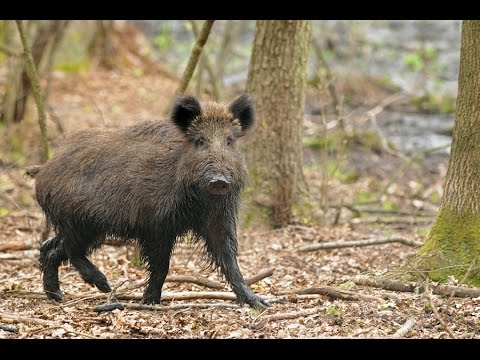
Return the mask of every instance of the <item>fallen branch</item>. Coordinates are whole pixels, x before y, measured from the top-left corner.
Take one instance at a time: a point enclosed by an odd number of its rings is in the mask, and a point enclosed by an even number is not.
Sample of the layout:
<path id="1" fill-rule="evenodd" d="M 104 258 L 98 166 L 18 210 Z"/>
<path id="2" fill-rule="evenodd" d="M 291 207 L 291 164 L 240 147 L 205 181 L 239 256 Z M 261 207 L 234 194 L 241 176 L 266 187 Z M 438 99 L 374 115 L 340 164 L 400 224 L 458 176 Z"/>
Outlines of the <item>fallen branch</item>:
<path id="1" fill-rule="evenodd" d="M 178 293 L 167 292 L 163 293 L 161 299 L 164 301 L 179 300 L 213 299 L 224 300 L 236 300 L 236 295 L 232 292 L 210 291 L 212 292 L 176 292 Z M 47 299 L 46 294 L 38 292 L 14 291 L 6 291 L 1 294 L 11 297 L 27 298 L 34 299 Z M 121 293 L 114 296 L 119 300 L 129 300 L 140 301 L 144 298 L 142 294 L 134 294 L 130 295 Z M 88 299 L 107 299 L 109 294 L 100 294 L 88 297 Z M 75 294 L 71 294 L 66 297 L 81 298 L 85 299 L 84 295 Z"/>
<path id="2" fill-rule="evenodd" d="M 415 318 L 416 317 L 410 317 L 393 335 L 394 338 L 401 338 L 405 336 L 413 327 L 416 323 L 417 322 Z"/>
<path id="3" fill-rule="evenodd" d="M 410 240 L 402 238 L 387 238 L 385 239 L 373 239 L 361 240 L 335 241 L 319 243 L 311 244 L 302 246 L 298 248 L 298 251 L 305 252 L 314 251 L 324 249 L 333 249 L 351 247 L 369 246 L 390 243 L 400 243 L 409 246 L 417 247 L 421 245 L 420 243 Z"/>
<path id="4" fill-rule="evenodd" d="M 339 300 L 356 301 L 362 300 L 373 301 L 384 301 L 381 299 L 373 296 L 367 295 L 362 295 L 351 291 L 338 288 L 330 286 L 318 286 L 304 289 L 298 289 L 290 291 L 286 291 L 278 292 L 278 295 L 287 295 L 292 294 L 301 295 L 314 294 L 327 296 L 330 300 L 341 299 Z"/>
<path id="5" fill-rule="evenodd" d="M 26 258 L 22 256 L 13 254 L 0 254 L 0 260 L 25 260 Z"/>
<path id="6" fill-rule="evenodd" d="M 438 321 L 442 326 L 446 332 L 450 335 L 451 338 L 456 339 L 456 335 L 455 334 L 450 328 L 440 315 L 436 306 L 433 301 L 432 297 L 431 296 L 431 292 L 429 288 L 429 282 L 428 277 L 425 282 L 425 293 L 427 297 L 429 303 L 435 316 Z"/>
<path id="7" fill-rule="evenodd" d="M 357 217 L 350 220 L 348 223 L 353 225 L 362 224 L 374 224 L 395 225 L 424 226 L 428 226 L 432 224 L 432 220 L 423 220 L 425 219 L 420 220 L 416 217 L 412 217 L 411 219 L 390 217 L 389 218 L 383 217 L 375 217 L 361 218 Z"/>
<path id="8" fill-rule="evenodd" d="M 51 326 L 58 325 L 54 323 L 54 322 L 42 319 L 35 318 L 23 316 L 21 315 L 8 313 L 4 312 L 0 312 L 0 319 L 4 319 L 11 320 L 15 322 L 28 323 L 42 325 L 49 326 Z"/>
<path id="9" fill-rule="evenodd" d="M 268 270 L 263 270 L 257 274 L 251 277 L 246 279 L 245 282 L 248 284 L 246 285 L 251 285 L 256 283 L 268 277 L 269 277 L 273 276 L 274 270 L 272 269 L 266 269 Z"/>
<path id="10" fill-rule="evenodd" d="M 382 288 L 387 290 L 403 292 L 413 292 L 420 286 L 415 283 L 407 283 L 396 280 L 378 277 L 373 277 L 362 275 L 358 275 L 353 277 L 352 281 L 358 285 L 364 285 L 378 288 Z"/>
<path id="11" fill-rule="evenodd" d="M 399 210 L 379 209 L 356 209 L 355 207 L 353 211 L 362 213 L 371 213 L 375 214 L 376 213 L 380 214 L 399 215 L 409 216 L 422 217 L 434 217 L 436 213 L 424 212 L 415 212 L 403 210 Z"/>
<path id="12" fill-rule="evenodd" d="M 222 289 L 226 286 L 225 285 L 208 279 L 193 277 L 195 276 L 183 275 L 168 275 L 166 278 L 165 282 L 174 282 L 187 283 L 191 283 L 202 286 L 215 289 Z"/>
<path id="13" fill-rule="evenodd" d="M 225 288 L 225 284 L 220 283 L 212 280 L 193 276 L 187 275 L 167 275 L 165 282 L 170 282 L 191 283 L 202 286 L 215 289 L 220 290 Z M 246 285 L 251 285 L 256 283 L 264 279 L 273 275 L 274 269 L 268 269 L 266 270 L 262 270 L 257 274 L 249 278 L 245 279 Z M 144 285 L 145 281 L 141 281 L 138 286 L 132 287 L 135 288 Z"/>
<path id="14" fill-rule="evenodd" d="M 452 297 L 471 298 L 475 298 L 480 297 L 480 288 L 470 288 L 459 286 L 442 285 L 438 285 L 434 286 L 432 290 L 434 295 L 439 295 L 443 297 Z"/>
<path id="15" fill-rule="evenodd" d="M 24 242 L 12 242 L 8 243 L 0 244 L 0 252 L 13 251 L 19 251 L 28 250 L 32 249 L 32 244 L 28 244 Z"/>
<path id="16" fill-rule="evenodd" d="M 209 309 L 207 308 L 223 309 L 240 308 L 240 306 L 236 304 L 214 303 L 195 303 L 177 304 L 165 306 L 163 305 L 149 305 L 133 303 L 114 303 L 112 304 L 103 304 L 96 307 L 93 309 L 97 312 L 104 312 L 111 311 L 117 309 L 122 310 L 126 308 L 137 310 L 164 311 L 178 310 L 185 309 Z"/>
<path id="17" fill-rule="evenodd" d="M 294 312 L 291 312 L 275 314 L 262 317 L 262 320 L 252 325 L 252 328 L 256 330 L 263 328 L 267 323 L 271 321 L 286 320 L 317 314 L 319 310 L 318 308 L 313 308 L 311 309 L 307 309 Z"/>
<path id="18" fill-rule="evenodd" d="M 403 292 L 415 292 L 416 289 L 421 289 L 422 285 L 415 283 L 407 283 L 397 280 L 367 276 L 363 275 L 357 275 L 352 280 L 355 284 L 369 286 L 389 290 Z M 432 287 L 432 293 L 439 296 L 444 297 L 476 298 L 480 296 L 480 288 L 469 288 L 460 286 L 442 285 L 437 285 Z"/>

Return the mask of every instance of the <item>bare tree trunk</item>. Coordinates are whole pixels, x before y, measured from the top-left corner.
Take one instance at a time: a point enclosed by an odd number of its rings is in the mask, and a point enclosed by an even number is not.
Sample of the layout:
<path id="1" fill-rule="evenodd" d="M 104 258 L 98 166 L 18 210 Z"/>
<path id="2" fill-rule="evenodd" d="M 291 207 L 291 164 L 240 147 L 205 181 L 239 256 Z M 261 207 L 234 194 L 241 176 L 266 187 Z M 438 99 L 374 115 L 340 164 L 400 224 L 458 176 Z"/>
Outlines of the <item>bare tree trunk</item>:
<path id="1" fill-rule="evenodd" d="M 226 65 L 229 59 L 231 58 L 233 46 L 236 42 L 238 38 L 244 31 L 249 21 L 244 20 L 240 20 L 236 22 L 232 20 L 227 20 L 224 31 L 218 54 L 217 55 L 215 64 L 216 72 L 216 78 L 219 83 L 219 91 L 222 95 L 223 85 L 223 78 L 225 74 Z"/>
<path id="2" fill-rule="evenodd" d="M 187 88 L 191 78 L 193 74 L 199 58 L 202 52 L 203 48 L 207 41 L 212 27 L 215 20 L 205 20 L 192 50 L 189 60 L 182 77 L 181 82 L 178 89 L 177 88 L 177 93 L 184 93 Z"/>
<path id="3" fill-rule="evenodd" d="M 55 29 L 55 21 L 51 21 L 50 23 L 44 23 L 40 22 L 31 48 L 33 62 L 36 68 L 38 68 L 50 38 L 54 35 Z M 17 98 L 13 120 L 16 122 L 20 122 L 24 117 L 28 98 L 32 90 L 32 84 L 25 65 L 22 70 L 21 81 L 21 93 L 17 93 Z"/>
<path id="4" fill-rule="evenodd" d="M 201 96 L 203 94 L 204 86 L 203 82 L 204 78 L 205 62 L 203 57 L 200 57 L 197 68 L 196 75 L 195 93 L 197 97 Z"/>
<path id="5" fill-rule="evenodd" d="M 220 98 L 220 94 L 218 84 L 218 80 L 211 64 L 210 60 L 206 51 L 203 51 L 200 57 L 200 61 L 202 61 L 205 68 L 206 69 L 210 79 L 210 83 L 212 87 L 212 94 L 217 102 Z M 191 20 L 190 23 L 191 23 L 193 32 L 196 38 L 200 37 L 199 36 L 199 30 L 197 24 L 195 20 Z"/>
<path id="6" fill-rule="evenodd" d="M 272 209 L 271 220 L 276 227 L 283 226 L 292 221 L 294 205 L 298 204 L 300 187 L 303 177 L 303 147 L 302 143 L 307 63 L 311 36 L 311 22 L 306 20 L 298 21 L 284 20 L 266 21 L 257 21 L 246 90 L 255 97 L 257 118 L 255 132 L 246 146 L 246 157 L 251 175 L 251 192 L 255 194 L 265 194 L 268 199 L 262 204 Z"/>
<path id="7" fill-rule="evenodd" d="M 204 46 L 207 41 L 212 27 L 215 20 L 205 20 L 203 24 L 199 35 L 195 43 L 190 56 L 189 60 L 185 69 L 179 86 L 175 94 L 183 94 L 186 90 L 192 77 L 198 62 Z M 175 99 L 172 99 L 169 105 L 165 110 L 165 114 L 169 113 L 174 103 Z"/>
<path id="8" fill-rule="evenodd" d="M 117 50 L 111 40 L 114 24 L 113 20 L 96 20 L 96 29 L 92 37 L 92 39 L 88 48 L 88 52 L 91 58 L 93 58 L 96 62 L 95 64 L 106 69 L 112 70 L 111 69 L 115 68 L 115 61 Z"/>
<path id="9" fill-rule="evenodd" d="M 463 21 L 462 30 L 459 81 L 459 88 L 456 107 L 456 114 L 451 151 L 442 202 L 434 223 L 428 236 L 413 262 L 414 266 L 421 271 L 426 271 L 433 280 L 440 281 L 446 281 L 451 274 L 458 280 L 468 284 L 480 286 L 480 137 L 480 41 L 480 21 Z"/>
<path id="10" fill-rule="evenodd" d="M 41 132 L 41 151 L 40 155 L 42 163 L 47 161 L 49 156 L 46 123 L 44 106 L 37 72 L 31 50 L 26 37 L 21 20 L 16 20 L 16 22 L 21 39 L 24 49 L 24 54 L 26 69 L 31 81 L 31 86 L 37 107 L 39 124 Z"/>
<path id="11" fill-rule="evenodd" d="M 2 102 L 2 108 L 1 121 L 8 127 L 13 123 L 15 108 L 20 82 L 20 76 L 23 66 L 23 60 L 17 56 L 22 54 L 16 52 L 15 48 L 13 32 L 11 25 L 13 26 L 13 22 L 5 21 L 4 28 L 5 48 L 5 52 L 10 55 L 7 61 L 7 76 L 6 87 Z"/>
<path id="12" fill-rule="evenodd" d="M 48 48 L 48 50 L 44 56 L 46 58 L 45 63 L 44 73 L 47 77 L 47 85 L 45 90 L 44 103 L 48 105 L 48 99 L 50 94 L 51 88 L 51 78 L 54 61 L 57 49 L 61 42 L 65 33 L 66 29 L 69 24 L 69 20 L 62 20 L 56 21 L 54 27 L 55 27 L 53 35 L 50 40 L 50 45 Z"/>

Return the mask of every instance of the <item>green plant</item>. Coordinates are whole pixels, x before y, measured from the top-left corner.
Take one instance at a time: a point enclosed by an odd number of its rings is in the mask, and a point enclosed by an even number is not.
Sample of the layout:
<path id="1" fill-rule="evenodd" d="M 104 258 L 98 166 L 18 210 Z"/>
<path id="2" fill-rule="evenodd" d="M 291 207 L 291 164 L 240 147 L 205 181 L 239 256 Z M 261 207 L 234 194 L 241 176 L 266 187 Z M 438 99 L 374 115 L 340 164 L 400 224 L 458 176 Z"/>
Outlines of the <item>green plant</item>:
<path id="1" fill-rule="evenodd" d="M 404 55 L 403 60 L 407 68 L 408 69 L 412 71 L 418 71 L 424 68 L 424 64 L 423 60 L 419 53 L 415 52 L 416 53 L 409 53 Z"/>
<path id="2" fill-rule="evenodd" d="M 336 316 L 340 316 L 342 313 L 342 309 L 340 306 L 336 305 L 332 305 L 328 307 L 327 307 L 326 311 L 327 315 Z"/>
<path id="3" fill-rule="evenodd" d="M 85 72 L 87 72 L 90 68 L 90 62 L 87 60 L 79 60 L 77 61 L 70 61 L 61 63 L 55 66 L 55 70 L 61 71 L 66 73 L 79 74 Z"/>
<path id="4" fill-rule="evenodd" d="M 168 22 L 164 22 L 161 26 L 159 33 L 154 39 L 154 43 L 162 50 L 165 50 L 169 48 L 172 42 L 172 38 L 170 26 L 169 26 Z"/>
<path id="5" fill-rule="evenodd" d="M 398 204 L 397 204 L 390 200 L 386 200 L 382 202 L 382 209 L 387 210 L 395 210 L 399 208 Z"/>
<path id="6" fill-rule="evenodd" d="M 146 265 L 145 259 L 137 254 L 133 255 L 132 255 L 129 260 L 133 266 L 139 268 L 144 268 Z"/>
<path id="7" fill-rule="evenodd" d="M 357 192 L 355 196 L 355 202 L 367 202 L 372 200 L 375 199 L 375 195 L 373 193 L 369 192 Z"/>

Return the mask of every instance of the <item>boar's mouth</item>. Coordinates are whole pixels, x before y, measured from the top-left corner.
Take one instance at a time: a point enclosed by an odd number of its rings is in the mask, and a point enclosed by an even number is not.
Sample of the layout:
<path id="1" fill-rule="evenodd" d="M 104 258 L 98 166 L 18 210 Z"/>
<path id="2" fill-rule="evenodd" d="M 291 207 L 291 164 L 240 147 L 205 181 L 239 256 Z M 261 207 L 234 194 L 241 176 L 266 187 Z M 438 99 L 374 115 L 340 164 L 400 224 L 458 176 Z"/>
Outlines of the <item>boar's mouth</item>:
<path id="1" fill-rule="evenodd" d="M 230 190 L 230 182 L 224 175 L 220 174 L 216 174 L 210 177 L 209 178 L 207 188 L 208 192 L 215 195 L 226 195 Z"/>

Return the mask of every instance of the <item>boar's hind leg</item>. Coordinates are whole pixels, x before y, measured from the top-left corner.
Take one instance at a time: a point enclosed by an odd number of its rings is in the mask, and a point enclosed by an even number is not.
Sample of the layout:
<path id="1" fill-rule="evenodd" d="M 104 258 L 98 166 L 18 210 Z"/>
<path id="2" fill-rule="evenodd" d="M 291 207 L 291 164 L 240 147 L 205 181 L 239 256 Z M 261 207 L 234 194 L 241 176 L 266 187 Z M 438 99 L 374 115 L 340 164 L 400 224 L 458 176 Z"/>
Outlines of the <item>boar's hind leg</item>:
<path id="1" fill-rule="evenodd" d="M 45 241 L 40 248 L 40 261 L 41 269 L 43 272 L 43 288 L 48 298 L 58 301 L 63 301 L 63 296 L 59 284 L 58 269 L 62 262 L 67 260 L 67 256 L 65 253 L 63 245 L 63 240 L 60 234 L 59 234 Z"/>
<path id="2" fill-rule="evenodd" d="M 80 274 L 82 278 L 85 282 L 89 284 L 94 285 L 102 292 L 106 293 L 112 291 L 105 276 L 91 261 L 87 259 L 86 254 L 78 255 L 80 254 L 74 254 L 70 259 L 72 264 Z"/>
<path id="3" fill-rule="evenodd" d="M 110 292 L 111 289 L 105 276 L 87 257 L 87 253 L 89 253 L 100 246 L 101 246 L 103 238 L 95 235 L 96 234 L 77 233 L 73 233 L 65 239 L 65 249 L 71 263 L 79 273 L 83 280 L 90 285 L 95 285 L 101 292 Z"/>
<path id="4" fill-rule="evenodd" d="M 156 304 L 160 303 L 161 295 L 161 291 L 169 269 L 170 259 L 175 241 L 175 237 L 167 239 L 163 239 L 159 241 L 147 241 L 142 246 L 143 257 L 147 260 L 150 274 L 147 287 L 145 290 L 142 302 L 146 304 Z"/>

